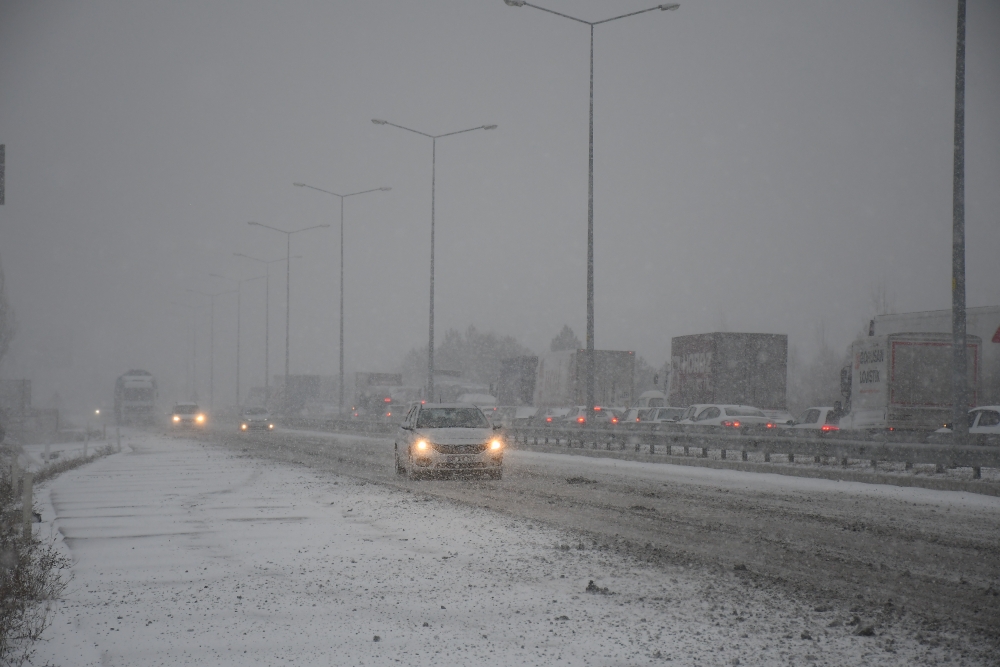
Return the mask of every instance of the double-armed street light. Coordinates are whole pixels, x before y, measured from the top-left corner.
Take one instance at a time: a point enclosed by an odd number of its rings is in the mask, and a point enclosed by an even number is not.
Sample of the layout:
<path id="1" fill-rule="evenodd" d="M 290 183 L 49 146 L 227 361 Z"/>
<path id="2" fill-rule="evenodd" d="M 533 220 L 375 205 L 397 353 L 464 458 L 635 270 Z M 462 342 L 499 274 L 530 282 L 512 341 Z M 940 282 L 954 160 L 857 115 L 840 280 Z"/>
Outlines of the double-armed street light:
<path id="1" fill-rule="evenodd" d="M 649 8 L 598 21 L 587 21 L 526 2 L 525 0 L 504 0 L 505 4 L 514 7 L 529 7 L 589 26 L 590 30 L 590 52 L 589 157 L 588 221 L 587 264 L 587 331 L 586 335 L 587 355 L 587 407 L 589 416 L 593 417 L 595 395 L 594 347 L 595 343 L 594 316 L 594 178 L 594 27 L 624 18 L 658 10 L 663 11 L 677 10 L 680 5 L 676 3 L 662 4 Z"/>
<path id="2" fill-rule="evenodd" d="M 235 279 L 219 274 L 210 274 L 210 276 L 219 278 L 237 283 L 237 318 L 236 341 L 236 366 L 235 389 L 235 405 L 238 409 L 241 404 L 240 393 L 240 353 L 241 331 L 241 291 L 243 283 L 263 278 L 266 276 L 259 276 L 243 279 Z"/>
<path id="3" fill-rule="evenodd" d="M 497 128 L 496 124 L 483 125 L 462 130 L 437 135 L 433 135 L 379 119 L 371 119 L 375 125 L 387 125 L 432 139 L 432 186 L 431 209 L 431 227 L 430 282 L 429 325 L 427 399 L 432 401 L 434 392 L 434 302 L 435 248 L 435 200 L 436 178 L 436 141 L 441 138 L 478 130 L 492 130 Z"/>
<path id="4" fill-rule="evenodd" d="M 232 253 L 236 256 L 255 261 L 264 264 L 266 269 L 265 280 L 265 335 L 264 376 L 265 404 L 267 404 L 270 398 L 269 391 L 269 295 L 270 291 L 269 286 L 270 264 L 277 262 L 287 261 L 286 258 L 279 258 L 271 260 L 266 260 L 239 253 Z M 290 258 L 300 259 L 303 256 L 294 256 Z"/>
<path id="5" fill-rule="evenodd" d="M 211 293 L 189 288 L 186 291 L 210 297 L 210 388 L 209 405 L 210 409 L 214 407 L 214 310 L 215 298 L 223 295 L 235 293 L 237 290 L 231 290 Z"/>
<path id="6" fill-rule="evenodd" d="M 341 195 L 337 193 L 303 183 L 295 182 L 293 186 L 307 188 L 340 198 L 340 305 L 339 326 L 340 330 L 339 365 L 339 402 L 338 406 L 341 413 L 343 412 L 344 402 L 344 246 L 344 200 L 349 197 L 380 191 L 390 191 L 391 187 L 383 187 Z"/>
<path id="7" fill-rule="evenodd" d="M 290 241 L 292 235 L 306 231 L 322 228 L 330 228 L 329 224 L 317 225 L 296 230 L 285 230 L 251 220 L 248 225 L 262 227 L 286 235 L 286 318 L 285 345 L 284 386 L 286 405 L 288 396 L 289 365 L 290 357 L 290 257 Z"/>

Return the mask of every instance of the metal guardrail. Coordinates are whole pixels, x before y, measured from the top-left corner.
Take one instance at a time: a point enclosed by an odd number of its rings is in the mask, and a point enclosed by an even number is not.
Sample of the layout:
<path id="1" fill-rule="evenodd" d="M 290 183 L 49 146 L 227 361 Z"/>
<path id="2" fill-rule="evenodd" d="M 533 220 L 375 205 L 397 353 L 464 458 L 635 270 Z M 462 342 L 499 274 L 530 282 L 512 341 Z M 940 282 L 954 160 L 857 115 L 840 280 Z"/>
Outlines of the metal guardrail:
<path id="1" fill-rule="evenodd" d="M 916 464 L 932 464 L 940 467 L 968 467 L 973 469 L 973 478 L 981 478 L 981 468 L 1000 468 L 1000 442 L 983 439 L 981 443 L 962 446 L 940 443 L 902 442 L 887 438 L 880 440 L 851 440 L 823 434 L 790 436 L 778 433 L 749 434 L 723 433 L 716 429 L 658 431 L 579 428 L 519 427 L 506 431 L 513 443 L 563 445 L 622 451 L 631 450 L 674 455 L 675 448 L 690 456 L 693 448 L 696 455 L 707 458 L 709 451 L 718 451 L 724 460 L 734 456 L 746 461 L 752 453 L 764 454 L 764 462 L 769 462 L 773 454 L 786 455 L 791 463 L 798 456 L 812 457 L 818 462 L 828 458 L 836 459 L 846 466 L 849 460 L 871 461 L 874 467 L 879 461 L 901 463 L 910 468 Z"/>
<path id="2" fill-rule="evenodd" d="M 326 432 L 349 433 L 368 435 L 388 435 L 394 433 L 398 427 L 397 423 L 363 420 L 351 420 L 332 418 L 287 417 L 279 420 L 278 425 L 293 429 L 322 431 Z"/>

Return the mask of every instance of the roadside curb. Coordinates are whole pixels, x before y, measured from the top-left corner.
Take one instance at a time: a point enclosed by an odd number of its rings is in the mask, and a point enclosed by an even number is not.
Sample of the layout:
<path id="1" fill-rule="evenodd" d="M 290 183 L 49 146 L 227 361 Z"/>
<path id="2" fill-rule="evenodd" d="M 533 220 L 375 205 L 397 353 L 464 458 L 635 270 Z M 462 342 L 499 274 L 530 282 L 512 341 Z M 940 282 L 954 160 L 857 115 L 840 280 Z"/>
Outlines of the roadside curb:
<path id="1" fill-rule="evenodd" d="M 748 472 L 778 474 L 788 476 L 858 482 L 862 483 L 924 488 L 934 490 L 957 491 L 992 496 L 1000 496 L 1000 485 L 984 482 L 925 478 L 915 475 L 897 475 L 884 473 L 834 469 L 821 469 L 777 463 L 760 463 L 709 459 L 661 454 L 656 454 L 560 447 L 556 446 L 511 444 L 507 448 L 532 451 L 644 462 L 741 471 Z"/>

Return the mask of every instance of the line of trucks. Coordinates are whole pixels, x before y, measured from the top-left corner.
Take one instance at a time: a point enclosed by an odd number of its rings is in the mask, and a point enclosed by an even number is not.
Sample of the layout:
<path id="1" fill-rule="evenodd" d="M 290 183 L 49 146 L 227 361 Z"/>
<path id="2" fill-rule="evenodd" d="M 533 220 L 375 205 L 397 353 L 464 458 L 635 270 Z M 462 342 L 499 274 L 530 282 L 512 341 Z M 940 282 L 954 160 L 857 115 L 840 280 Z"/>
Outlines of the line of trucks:
<path id="1" fill-rule="evenodd" d="M 870 323 L 868 335 L 853 342 L 849 350 L 850 362 L 841 369 L 841 404 L 840 429 L 933 431 L 952 420 L 952 357 L 951 310 L 876 316 Z M 664 385 L 668 406 L 684 407 L 694 404 L 736 404 L 752 406 L 768 411 L 787 410 L 788 339 L 782 334 L 716 332 L 674 337 Z M 586 350 L 569 350 L 503 360 L 495 387 L 496 405 L 549 407 L 586 404 Z M 968 407 L 1000 404 L 1000 307 L 981 307 L 967 309 Z M 594 354 L 596 405 L 626 407 L 634 404 L 635 353 L 628 351 L 596 350 Z M 362 393 L 365 404 L 394 403 L 394 387 L 367 385 Z M 364 375 L 381 380 L 400 381 L 399 376 Z"/>

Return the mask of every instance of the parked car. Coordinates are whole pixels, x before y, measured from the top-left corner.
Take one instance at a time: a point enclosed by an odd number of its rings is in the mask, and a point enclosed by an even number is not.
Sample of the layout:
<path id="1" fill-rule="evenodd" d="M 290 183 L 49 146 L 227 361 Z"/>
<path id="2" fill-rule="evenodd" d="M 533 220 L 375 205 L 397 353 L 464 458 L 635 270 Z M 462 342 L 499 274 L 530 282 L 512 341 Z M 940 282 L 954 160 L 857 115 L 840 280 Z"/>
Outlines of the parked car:
<path id="1" fill-rule="evenodd" d="M 248 407 L 243 410 L 241 415 L 239 428 L 240 432 L 244 433 L 252 431 L 263 431 L 268 432 L 273 431 L 275 424 L 266 407 Z"/>
<path id="2" fill-rule="evenodd" d="M 429 475 L 468 473 L 487 475 L 495 479 L 501 479 L 505 444 L 498 432 L 500 424 L 491 425 L 479 408 L 470 404 L 427 404 L 416 404 L 406 413 L 395 438 L 395 467 L 397 473 L 413 479 Z"/>
<path id="3" fill-rule="evenodd" d="M 742 433 L 770 430 L 776 428 L 774 422 L 768 419 L 761 409 L 752 406 L 707 404 L 709 405 L 701 405 L 695 416 L 681 420 L 685 423 L 701 426 L 711 426 L 737 430 Z M 690 407 L 684 416 L 691 413 Z"/>
<path id="4" fill-rule="evenodd" d="M 657 408 L 650 408 L 646 410 L 639 421 L 653 423 L 678 422 L 683 416 L 686 410 L 685 408 L 675 407 L 661 407 Z"/>
<path id="5" fill-rule="evenodd" d="M 180 403 L 175 405 L 170 414 L 170 423 L 172 428 L 204 428 L 207 424 L 207 414 L 197 404 L 189 403 Z"/>
<path id="6" fill-rule="evenodd" d="M 662 407 L 666 405 L 666 397 L 663 392 L 656 390 L 650 390 L 642 393 L 630 407 L 635 408 L 639 408 Z"/>
<path id="7" fill-rule="evenodd" d="M 834 407 L 811 407 L 806 409 L 795 419 L 788 426 L 789 429 L 798 430 L 818 430 L 822 432 L 839 431 L 839 419 L 841 415 L 841 411 Z"/>
<path id="8" fill-rule="evenodd" d="M 644 417 L 651 411 L 655 409 L 649 408 L 642 408 L 632 407 L 627 410 L 621 418 L 621 422 L 624 424 L 632 424 L 644 421 Z"/>

